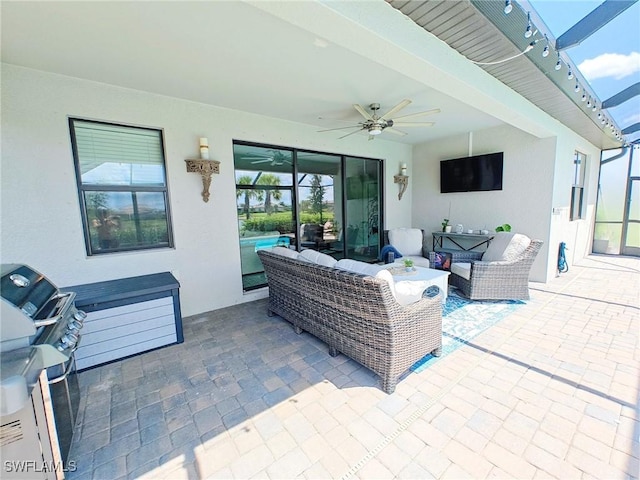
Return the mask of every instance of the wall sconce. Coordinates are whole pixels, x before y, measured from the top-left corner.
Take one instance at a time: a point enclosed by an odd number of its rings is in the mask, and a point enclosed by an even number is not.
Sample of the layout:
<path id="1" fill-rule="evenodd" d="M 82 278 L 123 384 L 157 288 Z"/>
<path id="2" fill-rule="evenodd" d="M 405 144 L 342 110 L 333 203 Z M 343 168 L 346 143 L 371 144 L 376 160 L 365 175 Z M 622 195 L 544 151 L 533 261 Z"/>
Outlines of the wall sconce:
<path id="1" fill-rule="evenodd" d="M 405 163 L 401 164 L 400 174 L 394 176 L 394 183 L 399 184 L 400 190 L 398 195 L 398 199 L 401 200 L 403 195 L 407 189 L 409 176 L 408 178 L 407 174 L 407 167 Z"/>
<path id="2" fill-rule="evenodd" d="M 200 159 L 185 159 L 187 172 L 192 172 L 199 173 L 202 178 L 203 187 L 202 196 L 204 202 L 208 202 L 210 195 L 209 191 L 211 183 L 211 178 L 212 174 L 219 174 L 219 161 L 209 159 L 209 151 L 207 138 L 200 138 Z"/>

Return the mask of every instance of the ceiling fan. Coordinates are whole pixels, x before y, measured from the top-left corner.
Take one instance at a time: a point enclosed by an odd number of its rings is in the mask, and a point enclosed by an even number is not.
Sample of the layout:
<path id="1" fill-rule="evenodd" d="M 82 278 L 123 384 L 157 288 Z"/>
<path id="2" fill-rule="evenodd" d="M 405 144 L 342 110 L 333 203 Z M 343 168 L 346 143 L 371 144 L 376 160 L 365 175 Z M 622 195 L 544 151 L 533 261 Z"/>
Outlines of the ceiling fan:
<path id="1" fill-rule="evenodd" d="M 292 165 L 292 161 L 290 155 L 286 155 L 280 151 L 276 150 L 269 150 L 263 154 L 261 153 L 251 154 L 253 155 L 242 156 L 242 160 L 250 160 L 252 164 L 257 164 L 268 163 L 272 166 L 280 166 L 284 164 Z"/>
<path id="2" fill-rule="evenodd" d="M 371 114 L 358 104 L 352 106 L 364 117 L 365 121 L 361 121 L 357 125 L 321 130 L 318 132 L 323 132 L 356 128 L 356 130 L 338 138 L 341 139 L 364 130 L 368 131 L 369 135 L 369 141 L 373 139 L 384 131 L 401 136 L 407 135 L 407 133 L 397 129 L 394 127 L 428 127 L 435 124 L 432 122 L 404 122 L 408 119 L 431 114 L 439 113 L 441 109 L 434 109 L 393 118 L 391 117 L 410 104 L 410 100 L 405 99 L 381 116 L 377 113 L 380 108 L 380 103 L 373 103 L 368 106 L 373 113 Z"/>

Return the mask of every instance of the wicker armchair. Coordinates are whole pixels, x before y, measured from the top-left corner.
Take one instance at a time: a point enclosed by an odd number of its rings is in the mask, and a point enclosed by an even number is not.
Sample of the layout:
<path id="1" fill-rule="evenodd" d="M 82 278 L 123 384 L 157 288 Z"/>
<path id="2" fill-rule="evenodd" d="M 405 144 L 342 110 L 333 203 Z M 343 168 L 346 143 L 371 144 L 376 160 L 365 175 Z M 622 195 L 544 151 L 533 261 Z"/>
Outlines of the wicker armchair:
<path id="1" fill-rule="evenodd" d="M 474 300 L 529 299 L 529 275 L 532 264 L 543 244 L 541 240 L 532 240 L 528 247 L 516 257 L 508 260 L 486 262 L 481 260 L 483 252 L 456 252 L 452 260 L 452 270 L 449 280 L 450 285 L 458 288 L 464 296 Z M 465 263 L 469 264 L 468 278 L 460 274 L 460 269 L 453 267 L 457 263 Z M 434 257 L 432 251 L 429 258 L 433 263 Z"/>

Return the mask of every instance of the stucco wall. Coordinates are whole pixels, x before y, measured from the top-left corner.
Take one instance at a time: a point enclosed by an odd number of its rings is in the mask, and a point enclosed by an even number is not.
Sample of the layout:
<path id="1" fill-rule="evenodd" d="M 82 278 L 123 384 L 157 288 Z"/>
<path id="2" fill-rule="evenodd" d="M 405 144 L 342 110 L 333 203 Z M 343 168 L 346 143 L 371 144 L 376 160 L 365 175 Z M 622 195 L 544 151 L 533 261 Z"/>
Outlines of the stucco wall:
<path id="1" fill-rule="evenodd" d="M 559 136 L 539 139 L 507 125 L 472 133 L 414 147 L 413 178 L 413 225 L 431 231 L 441 231 L 441 220 L 446 217 L 454 225 L 461 223 L 465 228 L 494 230 L 497 225 L 509 223 L 515 231 L 546 242 L 532 267 L 531 281 L 546 282 L 556 277 L 558 244 L 564 240 L 570 249 L 567 253 L 569 263 L 590 253 L 597 188 L 599 149 L 564 127 L 558 131 Z M 500 151 L 504 152 L 503 191 L 440 194 L 439 164 L 441 160 Z M 575 149 L 588 155 L 588 169 L 586 175 L 585 220 L 569 221 L 570 196 L 574 170 L 573 157 Z"/>
<path id="2" fill-rule="evenodd" d="M 356 135 L 337 141 L 313 127 L 235 111 L 2 64 L 2 97 L 1 230 L 0 258 L 3 263 L 25 263 L 39 270 L 61 287 L 164 271 L 172 271 L 181 283 L 181 300 L 183 315 L 188 316 L 263 297 L 265 290 L 243 295 L 241 282 L 232 145 L 234 139 L 385 159 L 386 227 L 410 225 L 411 219 L 409 200 L 398 201 L 393 177 L 402 162 L 412 165 L 411 147 L 378 139 L 370 143 L 365 136 Z M 175 243 L 175 249 L 86 257 L 68 126 L 69 116 L 164 129 L 169 192 Z M 204 203 L 200 195 L 202 185 L 199 175 L 186 172 L 184 159 L 198 156 L 198 137 L 208 137 L 211 158 L 221 161 L 220 174 L 213 177 L 210 202 Z"/>

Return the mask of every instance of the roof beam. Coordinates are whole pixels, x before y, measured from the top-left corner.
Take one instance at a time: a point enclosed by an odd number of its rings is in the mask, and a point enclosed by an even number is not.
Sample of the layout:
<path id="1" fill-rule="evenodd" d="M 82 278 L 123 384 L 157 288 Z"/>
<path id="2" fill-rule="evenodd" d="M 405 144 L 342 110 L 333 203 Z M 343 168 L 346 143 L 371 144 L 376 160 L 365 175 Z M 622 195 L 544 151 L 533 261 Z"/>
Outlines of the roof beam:
<path id="1" fill-rule="evenodd" d="M 575 46 L 604 26 L 614 18 L 637 2 L 639 0 L 605 0 L 605 1 L 564 33 L 557 38 L 555 45 L 556 50 L 559 51 Z"/>
<path id="2" fill-rule="evenodd" d="M 602 108 L 605 109 L 615 107 L 640 94 L 640 82 L 637 82 L 616 94 L 606 100 L 602 102 Z"/>
<path id="3" fill-rule="evenodd" d="M 640 123 L 636 123 L 627 127 L 622 130 L 622 134 L 626 135 L 640 130 Z"/>

